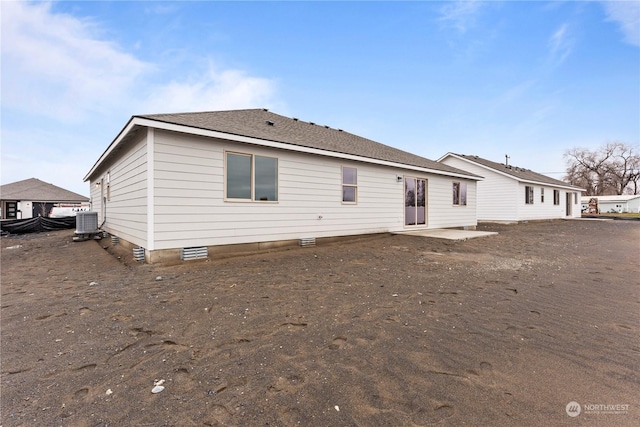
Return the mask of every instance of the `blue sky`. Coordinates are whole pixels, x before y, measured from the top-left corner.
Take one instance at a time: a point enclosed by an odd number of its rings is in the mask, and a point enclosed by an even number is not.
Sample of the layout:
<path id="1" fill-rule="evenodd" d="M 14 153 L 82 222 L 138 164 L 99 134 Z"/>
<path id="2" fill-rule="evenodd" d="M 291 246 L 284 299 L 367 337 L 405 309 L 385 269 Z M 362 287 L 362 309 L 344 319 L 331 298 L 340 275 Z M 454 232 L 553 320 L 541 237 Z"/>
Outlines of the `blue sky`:
<path id="1" fill-rule="evenodd" d="M 88 189 L 82 178 L 133 114 L 265 107 L 276 113 L 341 129 L 435 160 L 449 151 L 503 161 L 505 153 L 511 155 L 510 163 L 561 179 L 564 169 L 563 151 L 576 146 L 594 148 L 611 140 L 640 145 L 640 1 L 385 2 L 123 2 L 2 2 L 1 183 L 34 177 L 88 196 Z"/>

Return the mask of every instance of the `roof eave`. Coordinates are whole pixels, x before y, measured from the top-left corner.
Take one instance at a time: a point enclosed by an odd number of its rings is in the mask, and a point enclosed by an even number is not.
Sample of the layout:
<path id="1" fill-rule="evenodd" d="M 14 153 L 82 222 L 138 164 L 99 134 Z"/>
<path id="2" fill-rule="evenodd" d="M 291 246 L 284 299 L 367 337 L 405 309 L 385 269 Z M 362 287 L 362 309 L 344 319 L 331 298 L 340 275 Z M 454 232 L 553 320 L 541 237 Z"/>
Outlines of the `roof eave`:
<path id="1" fill-rule="evenodd" d="M 174 123 L 137 116 L 133 116 L 105 151 L 84 178 L 85 183 L 90 178 L 106 159 L 122 142 L 127 135 L 135 126 L 150 127 L 158 129 L 232 141 L 255 145 L 329 157 L 339 158 L 412 170 L 428 173 L 478 181 L 484 179 L 474 174 L 463 171 L 459 173 L 406 164 L 349 154 L 298 145 L 294 144 L 251 137 Z"/>
<path id="2" fill-rule="evenodd" d="M 8 200 L 27 201 L 41 203 L 71 203 L 84 202 L 88 202 L 91 200 L 87 197 L 83 196 L 82 198 L 76 198 L 72 199 L 68 198 L 34 197 L 21 197 L 3 198 L 3 200 Z"/>
<path id="3" fill-rule="evenodd" d="M 573 186 L 569 184 L 563 185 L 533 180 L 529 180 L 521 179 L 514 177 L 516 179 L 520 182 L 525 183 L 534 184 L 544 186 L 560 188 L 575 191 L 585 192 L 587 190 L 586 189 L 578 187 Z"/>
<path id="4" fill-rule="evenodd" d="M 95 172 L 101 165 L 105 160 L 119 145 L 129 132 L 133 129 L 135 125 L 134 121 L 137 117 L 132 116 L 127 123 L 114 139 L 88 172 L 83 179 L 83 183 L 90 179 Z"/>
<path id="5" fill-rule="evenodd" d="M 510 178 L 519 182 L 528 183 L 546 186 L 549 186 L 577 191 L 586 191 L 586 189 L 570 185 L 568 183 L 564 185 L 553 183 L 544 182 L 535 180 L 529 180 L 505 173 L 492 167 L 479 163 L 462 156 L 450 152 L 438 159 L 439 162 L 447 157 L 451 156 L 456 158 L 473 164 L 484 169 L 497 173 L 505 177 Z"/>
<path id="6" fill-rule="evenodd" d="M 199 127 L 178 124 L 159 119 L 152 119 L 147 117 L 133 116 L 137 119 L 150 121 L 148 126 L 167 130 L 193 134 L 201 136 L 212 137 L 230 140 L 257 145 L 325 156 L 342 158 L 370 163 L 379 164 L 447 176 L 451 176 L 479 181 L 485 179 L 470 172 L 460 170 L 460 173 L 429 168 L 373 158 L 304 146 L 293 143 L 270 140 L 225 132 L 212 130 Z M 154 126 L 152 123 L 160 124 Z"/>

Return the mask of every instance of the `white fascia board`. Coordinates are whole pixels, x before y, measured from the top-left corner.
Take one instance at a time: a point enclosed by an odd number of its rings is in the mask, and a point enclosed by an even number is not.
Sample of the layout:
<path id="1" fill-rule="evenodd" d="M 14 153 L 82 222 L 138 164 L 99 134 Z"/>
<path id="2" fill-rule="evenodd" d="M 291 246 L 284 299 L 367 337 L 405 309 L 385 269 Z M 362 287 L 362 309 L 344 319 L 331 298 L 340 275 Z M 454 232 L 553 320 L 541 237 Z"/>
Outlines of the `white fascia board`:
<path id="1" fill-rule="evenodd" d="M 134 117 L 118 136 L 102 156 L 87 176 L 91 175 L 101 162 L 115 147 L 134 126 L 146 126 L 164 130 L 232 141 L 272 148 L 330 157 L 338 158 L 388 166 L 396 168 L 412 170 L 427 173 L 461 178 L 478 181 L 483 178 L 415 166 L 388 161 L 335 152 L 292 144 L 232 134 L 182 125 L 157 121 L 145 118 L 138 117 Z"/>
<path id="2" fill-rule="evenodd" d="M 83 179 L 83 182 L 86 182 L 89 178 L 102 163 L 121 142 L 126 135 L 131 131 L 136 124 L 136 119 L 132 117 L 129 121 L 103 153 Z"/>
<path id="3" fill-rule="evenodd" d="M 447 153 L 435 161 L 440 162 L 447 157 L 451 156 L 453 157 L 460 158 L 457 156 L 454 155 L 456 154 L 449 152 Z"/>
<path id="4" fill-rule="evenodd" d="M 409 165 L 388 161 L 347 154 L 298 145 L 256 138 L 197 128 L 181 125 L 159 122 L 147 119 L 141 119 L 147 121 L 138 123 L 143 126 L 151 126 L 160 129 L 202 136 L 227 140 L 266 147 L 317 155 L 338 158 L 388 166 L 398 168 L 419 171 L 433 174 L 456 177 L 474 180 L 479 180 L 482 178 L 416 166 Z"/>
<path id="5" fill-rule="evenodd" d="M 474 162 L 466 158 L 457 155 L 453 153 L 448 153 L 440 159 L 437 161 L 439 161 L 449 156 L 454 157 L 460 160 L 467 162 L 484 169 L 501 175 L 514 180 L 521 181 L 519 178 L 513 176 L 497 170 L 495 169 L 479 163 Z"/>
<path id="6" fill-rule="evenodd" d="M 532 184 L 549 187 L 555 188 L 564 189 L 575 191 L 579 191 L 582 192 L 587 190 L 582 188 L 572 186 L 568 184 L 565 186 L 542 182 L 538 181 L 528 180 L 518 179 L 518 181 L 523 183 Z"/>
<path id="7" fill-rule="evenodd" d="M 565 189 L 569 189 L 575 191 L 586 191 L 586 189 L 581 188 L 573 186 L 569 184 L 565 185 L 560 185 L 532 180 L 528 180 L 517 177 L 503 172 L 496 169 L 473 161 L 456 155 L 452 153 L 448 153 L 438 160 L 439 161 L 450 156 L 466 162 L 474 164 L 474 165 L 495 173 L 499 174 L 505 177 L 524 183 L 529 183 L 544 186 L 560 188 Z"/>

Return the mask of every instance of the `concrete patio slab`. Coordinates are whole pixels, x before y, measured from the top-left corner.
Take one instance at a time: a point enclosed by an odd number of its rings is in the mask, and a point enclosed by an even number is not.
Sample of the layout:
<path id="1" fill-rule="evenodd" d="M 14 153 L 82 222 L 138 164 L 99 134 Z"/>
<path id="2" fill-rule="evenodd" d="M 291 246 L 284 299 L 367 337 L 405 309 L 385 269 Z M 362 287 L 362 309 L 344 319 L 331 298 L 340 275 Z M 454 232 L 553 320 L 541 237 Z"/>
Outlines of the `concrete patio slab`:
<path id="1" fill-rule="evenodd" d="M 428 237 L 451 240 L 463 240 L 494 235 L 499 234 L 496 232 L 492 232 L 469 230 L 447 229 L 432 229 L 428 230 L 407 231 L 392 233 L 394 234 L 419 236 Z"/>

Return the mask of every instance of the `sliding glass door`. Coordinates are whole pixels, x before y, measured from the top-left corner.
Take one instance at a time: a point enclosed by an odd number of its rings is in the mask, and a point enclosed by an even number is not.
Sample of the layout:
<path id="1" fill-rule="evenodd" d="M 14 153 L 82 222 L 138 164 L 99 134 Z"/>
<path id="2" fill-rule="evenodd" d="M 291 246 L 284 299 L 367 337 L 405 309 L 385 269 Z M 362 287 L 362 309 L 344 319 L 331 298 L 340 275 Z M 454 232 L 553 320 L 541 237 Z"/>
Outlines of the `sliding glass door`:
<path id="1" fill-rule="evenodd" d="M 405 226 L 420 225 L 426 225 L 426 180 L 418 178 L 405 177 L 404 181 L 405 207 Z"/>

